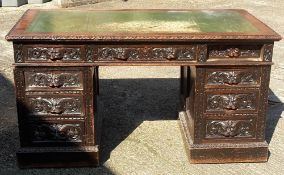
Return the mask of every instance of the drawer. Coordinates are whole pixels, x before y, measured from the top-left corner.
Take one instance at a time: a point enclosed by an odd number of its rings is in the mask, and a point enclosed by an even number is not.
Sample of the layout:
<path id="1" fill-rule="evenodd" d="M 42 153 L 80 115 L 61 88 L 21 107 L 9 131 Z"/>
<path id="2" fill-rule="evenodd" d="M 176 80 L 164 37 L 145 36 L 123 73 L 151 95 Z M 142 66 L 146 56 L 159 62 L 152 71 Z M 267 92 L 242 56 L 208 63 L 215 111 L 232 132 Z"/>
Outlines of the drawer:
<path id="1" fill-rule="evenodd" d="M 39 118 L 50 117 L 56 117 L 54 118 L 61 117 L 84 116 L 85 112 L 85 102 L 83 99 L 82 95 L 78 94 L 61 95 L 51 94 L 53 95 L 44 94 L 42 95 L 27 95 L 25 99 L 25 103 L 27 106 L 27 112 L 29 116 L 34 116 Z"/>
<path id="2" fill-rule="evenodd" d="M 84 137 L 85 133 L 84 122 L 82 121 L 67 121 L 63 122 L 54 121 L 50 121 L 46 122 L 40 122 L 26 123 L 26 130 L 22 132 L 28 136 L 30 143 L 26 143 L 29 145 L 40 146 L 40 145 L 45 146 L 68 145 L 73 146 L 80 145 L 85 143 L 85 139 Z"/>
<path id="3" fill-rule="evenodd" d="M 209 60 L 207 61 L 212 61 L 215 59 L 219 60 L 226 59 L 236 59 L 248 61 L 248 60 L 255 61 L 262 61 L 261 57 L 262 49 L 262 45 L 240 45 L 234 44 L 230 45 L 216 45 L 212 44 L 214 45 L 208 45 L 208 52 Z"/>
<path id="4" fill-rule="evenodd" d="M 49 68 L 40 68 L 38 69 L 26 69 L 24 73 L 25 81 L 26 91 L 31 91 L 40 90 L 38 91 L 47 90 L 57 90 L 55 91 L 62 90 L 83 90 L 84 86 L 83 87 L 84 77 L 84 72 L 73 69 L 71 69 L 65 70 L 67 69 L 63 67 L 61 71 L 60 68 L 55 69 Z"/>
<path id="5" fill-rule="evenodd" d="M 257 90 L 253 91 L 249 91 L 245 90 L 241 91 L 232 91 L 226 90 L 228 91 L 222 91 L 222 93 L 221 93 L 217 91 L 207 91 L 205 97 L 204 101 L 205 105 L 205 113 L 209 114 L 210 113 L 250 113 L 254 112 L 255 113 L 258 111 L 259 93 Z"/>
<path id="6" fill-rule="evenodd" d="M 249 118 L 251 119 L 224 119 L 220 120 L 216 119 L 206 120 L 206 129 L 205 138 L 208 139 L 226 139 L 247 138 L 255 138 L 256 128 L 256 122 L 254 118 Z"/>
<path id="7" fill-rule="evenodd" d="M 85 60 L 85 55 L 84 57 L 85 49 L 84 45 L 48 45 L 39 44 L 35 45 L 23 45 L 23 56 L 18 58 L 16 53 L 16 58 L 15 62 L 20 62 L 18 63 L 25 62 L 81 62 Z"/>
<path id="8" fill-rule="evenodd" d="M 260 68 L 256 67 L 246 67 L 244 68 L 220 68 L 216 69 L 214 68 L 210 68 L 206 69 L 206 78 L 205 87 L 208 88 L 213 87 L 211 88 L 225 87 L 229 87 L 227 88 L 234 87 L 248 87 L 259 86 L 260 84 L 261 71 Z"/>
<path id="9" fill-rule="evenodd" d="M 196 61 L 197 50 L 198 46 L 196 45 L 140 45 L 101 45 L 98 47 L 94 47 L 95 60 L 100 61 Z"/>

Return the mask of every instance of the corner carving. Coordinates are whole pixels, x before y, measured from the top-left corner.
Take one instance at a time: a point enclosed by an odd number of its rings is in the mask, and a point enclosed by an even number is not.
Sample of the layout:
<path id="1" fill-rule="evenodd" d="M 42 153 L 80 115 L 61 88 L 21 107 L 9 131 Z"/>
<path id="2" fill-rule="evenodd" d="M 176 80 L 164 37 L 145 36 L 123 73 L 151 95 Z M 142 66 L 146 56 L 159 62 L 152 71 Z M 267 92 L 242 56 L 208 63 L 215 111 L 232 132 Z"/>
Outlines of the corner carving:
<path id="1" fill-rule="evenodd" d="M 273 44 L 264 44 L 263 49 L 263 61 L 269 62 L 272 61 L 273 51 Z"/>
<path id="2" fill-rule="evenodd" d="M 18 63 L 22 63 L 24 60 L 23 45 L 21 44 L 16 44 L 18 45 L 14 45 L 14 50 L 15 60 L 16 64 L 18 61 Z"/>
<path id="3" fill-rule="evenodd" d="M 86 56 L 87 62 L 93 62 L 94 60 L 94 48 L 90 46 L 87 46 L 86 49 Z"/>
<path id="4" fill-rule="evenodd" d="M 206 62 L 208 58 L 206 57 L 208 57 L 207 50 L 207 45 L 200 45 L 196 46 L 198 47 L 197 51 L 198 49 L 197 60 L 199 62 Z"/>

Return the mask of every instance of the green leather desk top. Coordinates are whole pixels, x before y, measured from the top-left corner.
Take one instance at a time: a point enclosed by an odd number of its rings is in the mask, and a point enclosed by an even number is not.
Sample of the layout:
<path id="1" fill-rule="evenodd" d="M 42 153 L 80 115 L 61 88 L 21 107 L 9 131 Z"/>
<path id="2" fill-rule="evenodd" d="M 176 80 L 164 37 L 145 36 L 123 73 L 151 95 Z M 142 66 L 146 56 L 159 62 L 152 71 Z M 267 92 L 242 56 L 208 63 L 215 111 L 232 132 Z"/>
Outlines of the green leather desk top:
<path id="1" fill-rule="evenodd" d="M 63 12 L 59 11 L 42 11 L 38 13 L 26 30 L 29 32 L 66 32 L 70 33 L 85 32 L 120 32 L 124 33 L 133 32 L 143 33 L 154 32 L 175 33 L 200 32 L 258 32 L 258 29 L 246 19 L 237 12 L 235 11 L 211 11 L 205 10 L 203 11 L 86 11 L 88 12 L 80 11 L 67 11 Z"/>
<path id="2" fill-rule="evenodd" d="M 186 40 L 216 40 L 239 39 L 245 39 L 278 40 L 282 39 L 279 35 L 267 26 L 246 11 L 242 10 L 169 10 L 164 9 L 136 10 L 63 10 L 37 10 L 33 9 L 27 11 L 6 37 L 7 40 L 70 40 L 113 41 L 120 41 L 129 40 L 134 41 L 143 40 L 148 41 L 152 40 L 159 41 L 166 41 L 175 40 L 179 41 Z"/>

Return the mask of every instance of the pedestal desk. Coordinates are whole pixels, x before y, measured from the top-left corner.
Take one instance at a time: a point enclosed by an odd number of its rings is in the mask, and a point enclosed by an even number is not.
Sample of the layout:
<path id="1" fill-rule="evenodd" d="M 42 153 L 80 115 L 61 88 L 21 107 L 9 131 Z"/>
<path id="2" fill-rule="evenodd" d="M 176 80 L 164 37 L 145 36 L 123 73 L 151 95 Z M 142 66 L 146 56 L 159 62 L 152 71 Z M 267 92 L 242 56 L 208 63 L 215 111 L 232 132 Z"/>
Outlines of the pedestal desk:
<path id="1" fill-rule="evenodd" d="M 95 166 L 99 164 L 101 119 L 96 114 L 96 98 L 99 94 L 98 89 L 99 85 L 98 66 L 181 66 L 181 71 L 181 103 L 183 110 L 180 120 L 181 131 L 183 136 L 190 163 L 262 162 L 267 161 L 268 155 L 268 146 L 264 135 L 270 72 L 272 62 L 273 42 L 282 39 L 279 35 L 260 21 L 244 10 L 98 10 L 94 11 L 62 10 L 28 10 L 5 38 L 14 43 L 14 71 L 20 140 L 20 147 L 17 156 L 20 167 L 53 167 L 76 166 Z"/>

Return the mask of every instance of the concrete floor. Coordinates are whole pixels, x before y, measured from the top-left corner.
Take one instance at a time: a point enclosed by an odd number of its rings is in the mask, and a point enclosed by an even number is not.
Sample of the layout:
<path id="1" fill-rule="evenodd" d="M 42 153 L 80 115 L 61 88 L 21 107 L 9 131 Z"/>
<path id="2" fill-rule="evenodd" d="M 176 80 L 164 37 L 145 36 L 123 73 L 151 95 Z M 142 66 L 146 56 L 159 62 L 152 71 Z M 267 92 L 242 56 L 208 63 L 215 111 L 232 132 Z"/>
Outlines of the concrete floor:
<path id="1" fill-rule="evenodd" d="M 268 163 L 201 164 L 188 164 L 180 132 L 176 118 L 178 109 L 178 88 L 179 67 L 124 67 L 100 68 L 101 88 L 99 107 L 100 113 L 104 118 L 104 127 L 102 141 L 102 157 L 104 162 L 102 167 L 98 168 L 44 169 L 37 169 L 21 170 L 17 168 L 15 160 L 15 152 L 19 146 L 18 138 L 17 119 L 13 88 L 12 69 L 13 57 L 12 44 L 5 41 L 4 37 L 27 8 L 58 8 L 51 2 L 40 5 L 27 5 L 16 8 L 0 8 L 0 84 L 0 174 L 41 174 L 45 175 L 54 174 L 107 174 L 124 175 L 128 174 L 149 175 L 170 175 L 203 174 L 214 175 L 245 174 L 262 175 L 266 174 L 277 175 L 284 174 L 283 168 L 284 156 L 284 123 L 283 119 L 284 101 L 284 51 L 284 41 L 275 43 L 274 58 L 275 64 L 272 69 L 270 88 L 271 92 L 269 98 L 269 111 L 267 115 L 267 140 L 270 145 L 270 156 Z M 247 10 L 277 31 L 280 35 L 284 36 L 284 9 L 284 0 L 260 0 L 256 2 L 241 0 L 230 1 L 226 0 L 211 1 L 187 0 L 130 0 L 126 3 L 119 0 L 114 0 L 91 5 L 76 7 L 82 9 L 99 9 L 106 8 L 110 9 L 121 8 L 182 8 L 186 9 L 197 8 L 242 8 Z"/>

